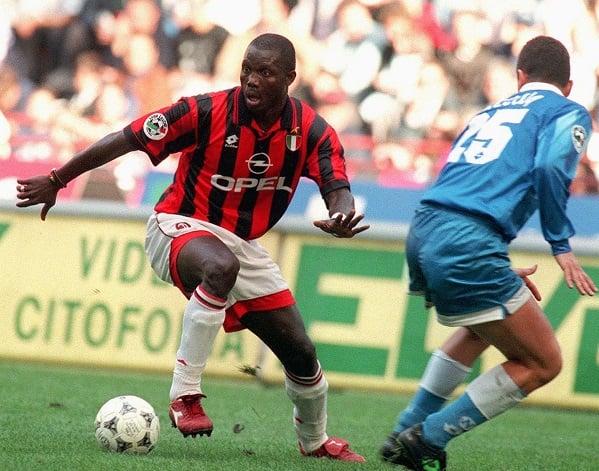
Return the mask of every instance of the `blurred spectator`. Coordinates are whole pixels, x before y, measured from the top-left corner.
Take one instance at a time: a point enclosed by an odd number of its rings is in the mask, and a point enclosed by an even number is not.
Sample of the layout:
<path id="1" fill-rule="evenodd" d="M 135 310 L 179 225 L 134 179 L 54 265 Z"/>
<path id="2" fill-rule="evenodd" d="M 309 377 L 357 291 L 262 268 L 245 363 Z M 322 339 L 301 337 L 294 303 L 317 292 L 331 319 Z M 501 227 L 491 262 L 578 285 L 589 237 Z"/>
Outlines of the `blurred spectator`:
<path id="1" fill-rule="evenodd" d="M 385 142 L 391 139 L 399 138 L 401 123 L 406 109 L 415 99 L 422 67 L 425 62 L 433 58 L 433 48 L 431 40 L 417 28 L 412 19 L 398 3 L 383 10 L 380 16 L 386 36 L 391 46 L 389 57 L 372 82 L 372 91 L 362 102 L 359 109 L 363 120 L 371 125 L 374 141 L 379 142 Z"/>
<path id="2" fill-rule="evenodd" d="M 1 15 L 0 18 L 0 66 L 4 63 L 10 48 L 12 44 L 13 39 L 13 35 L 11 23 L 9 17 L 6 15 Z"/>
<path id="3" fill-rule="evenodd" d="M 596 72 L 599 65 L 599 42 L 597 24 L 593 20 L 593 12 L 585 0 L 544 0 L 539 6 L 539 16 L 545 28 L 545 33 L 557 38 L 564 43 L 570 52 L 571 60 L 571 73 L 574 84 L 569 98 L 570 98 L 588 108 L 593 106 L 597 84 L 597 77 Z"/>
<path id="4" fill-rule="evenodd" d="M 458 106 L 450 86 L 449 80 L 440 64 L 432 58 L 421 66 L 418 80 L 411 100 L 380 115 L 372 124 L 374 143 L 372 155 L 374 164 L 381 172 L 377 181 L 380 185 L 409 188 L 423 188 L 434 180 L 437 161 L 448 150 L 450 141 L 455 137 L 461 123 Z"/>
<path id="5" fill-rule="evenodd" d="M 310 85 L 310 94 L 314 102 L 314 106 L 321 116 L 334 127 L 341 136 L 349 134 L 351 135 L 364 134 L 364 122 L 360 117 L 356 103 L 352 100 L 348 100 L 345 93 L 339 86 L 338 77 L 331 73 L 324 71 L 320 71 Z"/>
<path id="6" fill-rule="evenodd" d="M 0 63 L 0 161 L 5 160 L 9 158 L 12 150 L 10 144 L 10 140 L 12 133 L 11 125 L 5 115 L 5 112 L 14 110 L 18 103 L 22 98 L 21 88 L 15 73 L 13 69 Z"/>
<path id="7" fill-rule="evenodd" d="M 72 135 L 66 133 L 57 125 L 62 111 L 62 105 L 52 90 L 44 88 L 37 88 L 28 96 L 24 112 L 6 116 L 14 127 L 14 134 L 11 140 L 14 157 L 23 162 L 46 161 L 53 162 L 62 161 L 71 157 L 76 148 L 76 142 Z"/>
<path id="8" fill-rule="evenodd" d="M 452 18 L 452 31 L 456 41 L 456 48 L 450 53 L 441 54 L 441 59 L 448 74 L 460 104 L 465 108 L 479 108 L 485 105 L 486 101 L 482 91 L 482 87 L 488 66 L 493 56 L 492 52 L 485 46 L 485 42 L 488 38 L 486 24 L 480 14 L 474 11 L 456 11 Z"/>
<path id="9" fill-rule="evenodd" d="M 60 115 L 57 123 L 64 132 L 69 132 L 77 139 L 87 143 L 96 141 L 108 133 L 122 128 L 135 117 L 131 114 L 132 108 L 132 98 L 126 94 L 123 88 L 118 83 L 106 83 L 101 86 L 93 103 L 83 116 L 74 108 L 65 109 Z"/>
<path id="10" fill-rule="evenodd" d="M 376 146 L 373 151 L 373 160 L 378 171 L 377 183 L 382 186 L 396 188 L 422 189 L 429 185 L 434 179 L 433 168 L 433 164 L 430 158 L 423 154 L 418 154 L 412 147 L 396 143 L 389 142 Z"/>
<path id="11" fill-rule="evenodd" d="M 128 43 L 131 37 L 135 35 L 146 35 L 152 38 L 158 53 L 158 61 L 164 68 L 169 69 L 173 67 L 176 63 L 172 40 L 165 31 L 163 23 L 163 13 L 157 0 L 126 0 L 123 10 L 117 14 L 117 36 L 113 39 L 114 46 L 113 50 L 117 51 L 117 56 L 122 57 L 128 49 Z"/>
<path id="12" fill-rule="evenodd" d="M 355 103 L 359 104 L 370 90 L 373 82 L 383 62 L 383 51 L 388 44 L 383 26 L 374 20 L 369 9 L 358 0 L 343 0 L 338 7 L 336 14 L 338 29 L 327 38 L 324 43 L 324 49 L 320 59 L 320 65 L 324 71 L 337 77 L 340 89 Z"/>
<path id="13" fill-rule="evenodd" d="M 122 11 L 127 0 L 84 0 L 79 16 L 90 32 L 93 30 L 95 24 L 101 16 L 107 13 L 115 16 L 118 12 Z"/>
<path id="14" fill-rule="evenodd" d="M 122 67 L 120 47 L 121 41 L 116 38 L 120 36 L 123 26 L 117 20 L 117 16 L 122 9 L 124 1 L 114 0 L 86 0 L 82 12 L 83 20 L 87 27 L 93 39 L 93 44 L 92 49 L 99 54 L 103 63 L 107 66 L 116 69 Z"/>
<path id="15" fill-rule="evenodd" d="M 204 92 L 212 89 L 216 67 L 216 62 L 225 42 L 229 36 L 229 32 L 221 26 L 214 23 L 206 14 L 206 8 L 207 0 L 188 0 L 179 2 L 175 11 L 175 20 L 180 30 L 173 40 L 176 53 L 176 60 L 177 70 L 181 76 L 181 95 Z M 190 92 L 185 92 L 186 87 Z"/>
<path id="16" fill-rule="evenodd" d="M 26 102 L 25 109 L 25 120 L 20 128 L 20 132 L 30 135 L 50 135 L 60 106 L 56 96 L 51 90 L 42 88 L 36 88 L 29 96 Z"/>
<path id="17" fill-rule="evenodd" d="M 537 0 L 504 0 L 500 1 L 490 0 L 478 0 L 478 10 L 486 22 L 487 34 L 486 45 L 492 49 L 495 54 L 509 57 L 511 54 L 510 48 L 515 36 L 516 29 L 521 25 L 525 25 L 529 26 L 538 24 L 536 18 L 537 4 Z"/>
<path id="18" fill-rule="evenodd" d="M 545 34 L 552 36 L 561 41 L 570 52 L 579 52 L 586 53 L 586 48 L 590 49 L 593 44 L 592 38 L 595 33 L 593 31 L 592 18 L 589 9 L 585 0 L 544 0 L 538 4 L 538 21 L 544 25 Z M 598 51 L 594 50 L 595 56 Z"/>
<path id="19" fill-rule="evenodd" d="M 509 47 L 504 50 L 504 55 L 510 59 L 514 67 L 516 66 L 517 58 L 526 42 L 536 36 L 544 33 L 543 25 L 537 22 L 531 17 L 515 15 L 512 21 L 505 25 L 505 29 L 503 33 L 504 39 L 507 43 Z"/>
<path id="20" fill-rule="evenodd" d="M 11 133 L 11 127 L 9 122 L 0 109 L 0 161 L 8 159 L 10 156 L 12 151 L 10 143 Z"/>
<path id="21" fill-rule="evenodd" d="M 207 14 L 211 20 L 227 29 L 233 36 L 243 34 L 259 22 L 261 18 L 260 0 L 208 0 L 207 9 Z"/>
<path id="22" fill-rule="evenodd" d="M 578 163 L 577 170 L 570 187 L 570 190 L 573 195 L 594 195 L 599 194 L 599 182 L 591 164 L 587 157 L 583 156 Z"/>
<path id="23" fill-rule="evenodd" d="M 451 52 L 455 47 L 455 40 L 453 36 L 441 26 L 436 11 L 435 2 L 426 0 L 389 0 L 381 5 L 375 12 L 375 18 L 382 23 L 384 23 L 383 18 L 389 15 L 390 11 L 397 11 L 402 10 L 410 19 L 415 28 L 420 32 L 425 34 L 429 39 L 434 49 L 438 51 Z"/>
<path id="24" fill-rule="evenodd" d="M 500 56 L 496 56 L 490 62 L 485 75 L 482 89 L 485 98 L 486 104 L 493 104 L 517 92 L 517 84 L 516 73 L 514 69 L 514 64 L 507 58 Z"/>
<path id="25" fill-rule="evenodd" d="M 134 118 L 131 105 L 131 98 L 125 92 L 122 87 L 115 83 L 109 83 L 104 85 L 95 103 L 94 112 L 91 118 L 97 124 L 105 128 L 96 132 L 96 136 L 92 137 L 94 141 L 98 139 L 100 135 L 105 135 L 110 132 L 123 128 L 129 122 Z"/>
<path id="26" fill-rule="evenodd" d="M 91 39 L 83 22 L 79 17 L 84 0 L 46 0 L 42 2 L 34 0 L 20 0 L 11 3 L 6 13 L 11 18 L 14 34 L 14 42 L 9 60 L 12 64 L 19 67 L 19 72 L 27 77 L 37 84 L 52 87 L 59 95 L 68 90 L 69 76 L 75 63 L 75 59 L 79 53 L 91 47 Z"/>
<path id="27" fill-rule="evenodd" d="M 19 76 L 17 70 L 7 63 L 0 66 L 0 109 L 3 113 L 18 112 L 24 111 L 26 102 L 30 93 L 34 90 L 34 84 L 28 78 Z"/>
<path id="28" fill-rule="evenodd" d="M 293 10 L 290 17 L 290 21 L 295 27 L 295 29 L 306 35 L 311 37 L 320 42 L 325 40 L 336 30 L 337 26 L 335 17 L 338 7 L 342 0 L 298 0 L 297 5 Z"/>
<path id="29" fill-rule="evenodd" d="M 413 99 L 406 107 L 396 136 L 397 140 L 408 139 L 447 139 L 451 140 L 455 137 L 457 130 L 455 125 L 447 127 L 448 123 L 457 123 L 460 108 L 445 71 L 438 62 L 430 60 L 421 66 L 417 87 Z M 444 115 L 442 120 L 437 118 L 442 112 Z M 449 117 L 453 115 L 453 120 Z"/>
<path id="30" fill-rule="evenodd" d="M 129 38 L 128 45 L 123 57 L 125 72 L 125 89 L 135 100 L 135 115 L 148 113 L 170 104 L 174 101 L 173 91 L 170 83 L 169 72 L 159 61 L 159 50 L 152 36 L 147 34 L 136 33 Z"/>
<path id="31" fill-rule="evenodd" d="M 445 160 L 447 146 L 474 112 L 516 91 L 515 60 L 525 42 L 539 34 L 551 34 L 567 44 L 571 53 L 574 87 L 570 97 L 589 109 L 599 130 L 599 0 L 327 0 L 46 0 L 5 0 L 0 25 L 0 157 L 5 168 L 18 162 L 37 166 L 69 155 L 72 151 L 129 121 L 132 116 L 156 109 L 186 95 L 238 84 L 240 58 L 248 41 L 261 32 L 277 32 L 290 38 L 296 46 L 298 79 L 290 93 L 308 100 L 338 131 L 346 150 L 348 170 L 355 178 L 395 187 L 421 188 L 433 179 Z M 84 196 L 102 195 L 134 202 L 148 170 L 133 154 L 120 165 L 92 175 L 84 190 L 69 193 Z M 573 194 L 596 194 L 599 168 L 599 134 L 595 131 L 572 186 Z M 94 188 L 94 178 L 102 181 Z"/>
<path id="32" fill-rule="evenodd" d="M 595 121 L 595 127 L 591 136 L 589 140 L 589 144 L 587 148 L 587 157 L 589 166 L 593 171 L 595 178 L 599 179 L 599 130 L 597 126 L 597 122 Z"/>
<path id="33" fill-rule="evenodd" d="M 92 51 L 81 53 L 77 58 L 75 69 L 72 79 L 72 83 L 73 93 L 68 102 L 68 106 L 71 111 L 82 116 L 87 116 L 92 114 L 97 99 L 101 91 L 103 83 L 102 75 L 103 65 L 99 55 Z"/>
<path id="34" fill-rule="evenodd" d="M 105 170 L 110 170 L 110 175 L 102 175 L 105 186 L 100 191 L 112 191 L 113 198 L 117 199 L 121 198 L 130 204 L 135 204 L 140 200 L 144 187 L 143 181 L 149 171 L 153 168 L 146 155 L 139 151 L 129 153 L 117 161 L 111 162 Z M 131 112 L 131 99 L 118 84 L 105 84 L 96 102 L 95 111 L 91 121 L 90 131 L 95 134 L 87 137 L 88 141 L 93 142 L 110 132 L 121 129 L 135 117 Z M 88 192 L 93 189 L 85 187 Z M 99 172 L 98 168 L 93 172 Z M 112 184 L 115 188 L 111 188 Z"/>

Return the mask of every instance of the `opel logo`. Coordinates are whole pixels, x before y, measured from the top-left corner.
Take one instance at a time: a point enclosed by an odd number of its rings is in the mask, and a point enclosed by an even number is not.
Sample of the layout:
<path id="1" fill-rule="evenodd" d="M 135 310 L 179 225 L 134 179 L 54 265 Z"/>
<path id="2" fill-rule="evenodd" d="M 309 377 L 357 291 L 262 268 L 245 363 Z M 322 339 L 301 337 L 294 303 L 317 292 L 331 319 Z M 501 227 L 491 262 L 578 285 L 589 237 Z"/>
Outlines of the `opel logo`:
<path id="1" fill-rule="evenodd" d="M 258 153 L 251 156 L 246 162 L 251 173 L 259 175 L 266 173 L 267 171 L 273 164 L 270 163 L 270 158 L 267 154 L 263 153 Z"/>

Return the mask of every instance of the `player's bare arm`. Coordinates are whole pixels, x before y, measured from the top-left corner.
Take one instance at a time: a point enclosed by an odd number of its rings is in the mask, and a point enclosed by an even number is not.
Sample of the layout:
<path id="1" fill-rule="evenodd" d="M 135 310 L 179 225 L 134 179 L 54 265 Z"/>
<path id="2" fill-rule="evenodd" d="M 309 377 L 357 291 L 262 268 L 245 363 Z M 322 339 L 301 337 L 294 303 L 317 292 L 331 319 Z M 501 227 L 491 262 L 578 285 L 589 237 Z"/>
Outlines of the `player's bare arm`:
<path id="1" fill-rule="evenodd" d="M 351 238 L 365 230 L 369 229 L 370 225 L 358 225 L 364 218 L 364 214 L 356 214 L 353 197 L 346 187 L 330 192 L 325 197 L 331 218 L 323 220 L 318 220 L 314 221 L 314 225 L 325 232 L 339 238 Z"/>
<path id="2" fill-rule="evenodd" d="M 117 131 L 106 136 L 79 153 L 59 169 L 53 169 L 49 175 L 43 175 L 17 180 L 17 197 L 20 201 L 15 205 L 19 207 L 26 207 L 43 204 L 40 216 L 42 220 L 45 220 L 47 213 L 55 204 L 58 191 L 66 186 L 69 182 L 85 172 L 101 166 L 128 152 L 135 150 L 134 146 L 128 141 L 122 131 Z"/>

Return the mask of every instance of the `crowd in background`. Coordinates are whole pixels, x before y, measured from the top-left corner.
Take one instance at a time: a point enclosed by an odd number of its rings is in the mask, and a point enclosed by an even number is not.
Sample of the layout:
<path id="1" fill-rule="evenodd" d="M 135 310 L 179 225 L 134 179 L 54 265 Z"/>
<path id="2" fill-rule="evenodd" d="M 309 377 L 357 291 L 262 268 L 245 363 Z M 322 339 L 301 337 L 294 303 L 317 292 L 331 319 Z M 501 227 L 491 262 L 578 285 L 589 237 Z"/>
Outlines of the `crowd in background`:
<path id="1" fill-rule="evenodd" d="M 260 32 L 277 32 L 291 38 L 297 49 L 298 77 L 290 93 L 307 101 L 337 129 L 344 145 L 351 178 L 397 188 L 424 188 L 434 180 L 452 140 L 474 112 L 516 91 L 515 60 L 522 45 L 533 36 L 544 33 L 560 39 L 570 50 L 574 85 L 571 97 L 589 109 L 597 126 L 599 122 L 599 0 L 80 0 L 0 0 L 0 169 L 0 198 L 14 198 L 14 173 L 28 165 L 61 163 L 81 148 L 140 115 L 169 104 L 182 96 L 237 86 L 241 59 L 248 42 Z M 72 194 L 76 197 L 103 197 L 138 202 L 151 166 L 147 157 L 133 153 L 109 167 L 94 172 Z M 573 194 L 598 194 L 599 130 L 598 126 L 582 159 L 571 189 Z M 171 171 L 167 161 L 159 171 Z"/>

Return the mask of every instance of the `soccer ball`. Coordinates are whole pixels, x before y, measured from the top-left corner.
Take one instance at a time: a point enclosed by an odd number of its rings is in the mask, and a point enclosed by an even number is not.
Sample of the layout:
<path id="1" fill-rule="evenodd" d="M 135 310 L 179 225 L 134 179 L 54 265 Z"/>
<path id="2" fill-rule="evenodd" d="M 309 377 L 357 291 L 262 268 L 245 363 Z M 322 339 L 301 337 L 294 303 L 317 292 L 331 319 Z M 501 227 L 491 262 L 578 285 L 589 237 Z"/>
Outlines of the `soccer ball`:
<path id="1" fill-rule="evenodd" d="M 108 400 L 99 410 L 95 419 L 95 436 L 98 443 L 102 448 L 113 452 L 135 454 L 147 454 L 154 448 L 159 438 L 160 428 L 159 419 L 151 405 L 142 398 L 131 395 L 123 395 Z"/>

